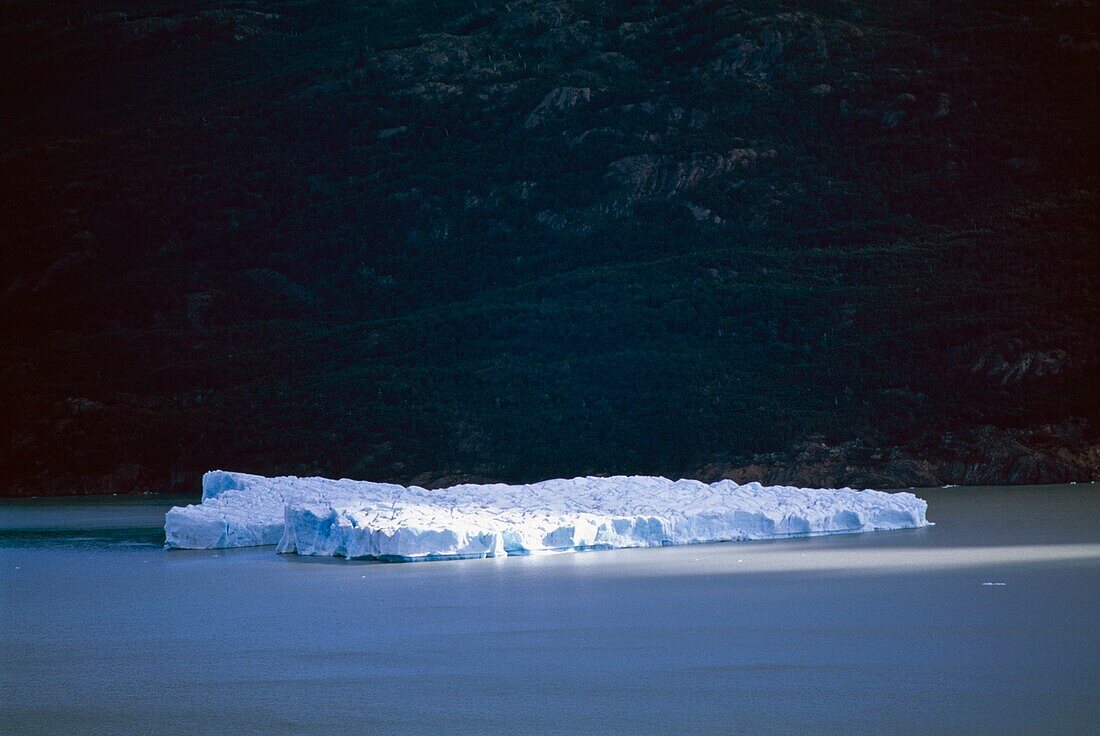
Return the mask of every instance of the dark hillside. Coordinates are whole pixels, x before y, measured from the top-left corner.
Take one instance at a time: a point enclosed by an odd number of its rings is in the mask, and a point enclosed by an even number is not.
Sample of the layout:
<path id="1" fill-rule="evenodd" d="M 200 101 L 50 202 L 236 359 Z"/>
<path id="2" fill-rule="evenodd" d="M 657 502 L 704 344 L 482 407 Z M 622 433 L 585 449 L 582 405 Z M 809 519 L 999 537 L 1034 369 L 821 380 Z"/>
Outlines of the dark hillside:
<path id="1" fill-rule="evenodd" d="M 1100 5 L 1094 2 L 675 2 L 479 0 L 44 3 L 20 0 L 0 4 L 0 289 L 3 494 L 190 490 L 206 468 L 359 477 L 439 485 L 466 478 L 534 480 L 549 476 L 621 472 L 878 486 L 1081 480 L 1100 476 L 1100 186 L 1097 125 L 1100 83 Z"/>

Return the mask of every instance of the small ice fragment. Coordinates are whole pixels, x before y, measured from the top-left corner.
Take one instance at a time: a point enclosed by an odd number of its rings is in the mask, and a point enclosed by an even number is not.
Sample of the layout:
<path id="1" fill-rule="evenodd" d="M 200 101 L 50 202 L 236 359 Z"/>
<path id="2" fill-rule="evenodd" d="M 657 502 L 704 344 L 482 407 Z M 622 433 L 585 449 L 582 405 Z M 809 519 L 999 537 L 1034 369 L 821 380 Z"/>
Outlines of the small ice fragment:
<path id="1" fill-rule="evenodd" d="M 982 586 L 1006 586 L 1007 584 L 1008 583 L 1002 582 L 984 582 L 983 581 Z"/>

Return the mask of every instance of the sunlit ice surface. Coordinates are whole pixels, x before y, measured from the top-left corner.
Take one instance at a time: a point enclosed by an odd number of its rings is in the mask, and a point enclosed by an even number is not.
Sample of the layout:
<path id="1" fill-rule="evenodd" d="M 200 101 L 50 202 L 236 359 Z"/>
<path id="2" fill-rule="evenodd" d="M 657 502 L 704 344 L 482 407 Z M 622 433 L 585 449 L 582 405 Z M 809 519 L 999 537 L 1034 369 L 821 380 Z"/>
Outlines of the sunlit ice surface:
<path id="1" fill-rule="evenodd" d="M 910 492 L 887 493 L 875 490 L 814 489 L 721 481 L 713 483 L 648 476 L 583 477 L 554 479 L 532 484 L 465 484 L 437 490 L 343 479 L 256 476 L 214 470 L 204 475 L 202 504 L 170 509 L 165 518 L 166 545 L 173 548 L 202 549 L 260 546 L 278 543 L 278 551 L 310 556 L 412 561 L 494 557 L 617 548 L 648 547 L 893 530 L 927 526 L 927 503 Z"/>

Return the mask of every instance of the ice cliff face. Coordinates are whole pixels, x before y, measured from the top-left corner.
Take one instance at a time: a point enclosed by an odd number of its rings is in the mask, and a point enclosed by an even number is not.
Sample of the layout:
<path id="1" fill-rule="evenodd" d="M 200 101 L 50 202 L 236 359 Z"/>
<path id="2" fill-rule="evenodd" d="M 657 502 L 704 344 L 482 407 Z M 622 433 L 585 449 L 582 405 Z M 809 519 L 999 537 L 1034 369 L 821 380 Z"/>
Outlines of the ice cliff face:
<path id="1" fill-rule="evenodd" d="M 273 478 L 217 471 L 204 475 L 202 504 L 170 509 L 166 517 L 166 545 L 174 548 L 201 549 L 278 544 L 278 552 L 401 561 L 492 556 L 603 548 L 642 547 L 910 528 L 926 526 L 926 502 L 912 494 L 844 489 L 805 489 L 721 481 L 714 483 L 640 476 L 593 477 L 550 480 L 529 485 L 469 484 L 438 490 L 358 481 L 287 477 Z"/>

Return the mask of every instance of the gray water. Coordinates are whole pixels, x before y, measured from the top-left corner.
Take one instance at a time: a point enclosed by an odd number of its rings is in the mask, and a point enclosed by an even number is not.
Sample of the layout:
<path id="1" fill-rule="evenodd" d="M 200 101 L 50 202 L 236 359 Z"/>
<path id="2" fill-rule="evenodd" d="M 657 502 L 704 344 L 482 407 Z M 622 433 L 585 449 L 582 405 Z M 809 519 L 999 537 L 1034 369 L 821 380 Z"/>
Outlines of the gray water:
<path id="1" fill-rule="evenodd" d="M 440 733 L 594 734 L 787 733 L 960 734 L 1100 733 L 1100 486 L 1095 485 L 927 490 L 932 528 L 861 535 L 535 557 L 388 565 L 277 556 L 272 549 L 190 552 L 161 550 L 163 511 L 181 499 L 103 497 L 92 499 L 0 502 L 0 732 L 21 734 Z"/>

